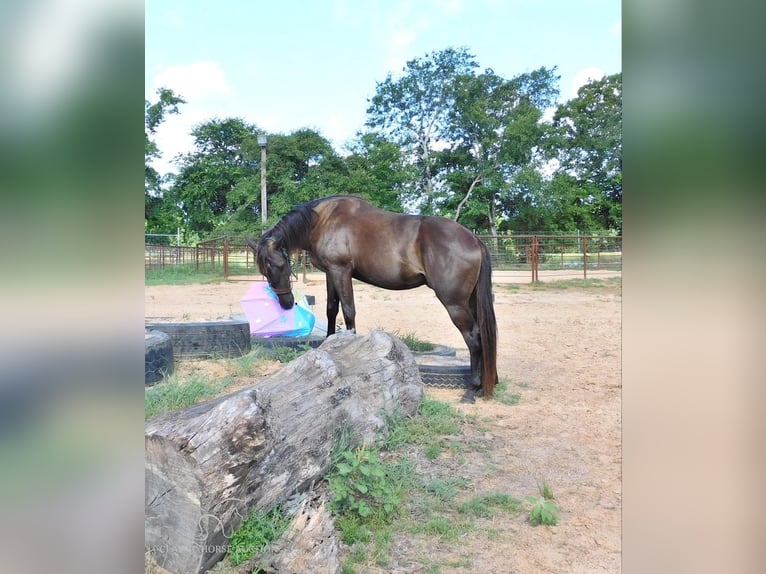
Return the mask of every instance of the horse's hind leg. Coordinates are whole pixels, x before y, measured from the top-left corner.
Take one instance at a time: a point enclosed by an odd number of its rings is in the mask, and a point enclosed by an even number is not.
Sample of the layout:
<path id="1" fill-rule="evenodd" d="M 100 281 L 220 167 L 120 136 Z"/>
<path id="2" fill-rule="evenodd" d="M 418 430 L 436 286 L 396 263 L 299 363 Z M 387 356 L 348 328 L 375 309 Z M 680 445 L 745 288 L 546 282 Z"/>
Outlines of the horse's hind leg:
<path id="1" fill-rule="evenodd" d="M 355 305 L 353 293 L 353 285 L 352 283 L 351 268 L 343 271 L 340 278 L 338 287 L 340 302 L 346 329 L 352 333 L 356 333 L 355 324 Z"/>
<path id="2" fill-rule="evenodd" d="M 328 337 L 336 333 L 336 321 L 339 308 L 339 298 L 332 279 L 329 273 L 326 276 L 327 300 L 326 310 L 327 322 L 327 335 Z"/>
<path id="3" fill-rule="evenodd" d="M 351 273 L 351 269 L 338 269 L 327 272 L 327 283 L 328 301 L 327 305 L 328 325 L 328 335 L 333 334 L 335 331 L 335 320 L 337 316 L 339 303 L 342 310 L 346 330 L 355 333 L 355 306 L 353 296 L 353 290 Z M 330 323 L 332 323 L 332 333 L 330 331 Z"/>
<path id="4" fill-rule="evenodd" d="M 481 345 L 479 328 L 469 308 L 461 305 L 445 305 L 451 319 L 460 332 L 463 337 L 470 354 L 471 376 L 469 385 L 460 402 L 471 403 L 475 402 L 475 393 L 481 389 Z"/>

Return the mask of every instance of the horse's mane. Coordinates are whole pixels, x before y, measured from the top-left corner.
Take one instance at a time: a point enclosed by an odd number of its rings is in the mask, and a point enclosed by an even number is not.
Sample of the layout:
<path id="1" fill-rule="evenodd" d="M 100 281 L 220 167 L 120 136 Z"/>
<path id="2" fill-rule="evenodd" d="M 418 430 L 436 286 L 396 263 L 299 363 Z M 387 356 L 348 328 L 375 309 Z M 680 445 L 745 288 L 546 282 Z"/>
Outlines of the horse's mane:
<path id="1" fill-rule="evenodd" d="M 290 252 L 308 243 L 308 237 L 316 222 L 317 214 L 313 208 L 318 204 L 333 197 L 324 197 L 296 205 L 280 220 L 270 229 L 262 235 L 257 252 L 257 263 L 262 272 L 265 268 L 267 250 L 263 248 L 267 242 L 273 241 L 276 248 Z"/>

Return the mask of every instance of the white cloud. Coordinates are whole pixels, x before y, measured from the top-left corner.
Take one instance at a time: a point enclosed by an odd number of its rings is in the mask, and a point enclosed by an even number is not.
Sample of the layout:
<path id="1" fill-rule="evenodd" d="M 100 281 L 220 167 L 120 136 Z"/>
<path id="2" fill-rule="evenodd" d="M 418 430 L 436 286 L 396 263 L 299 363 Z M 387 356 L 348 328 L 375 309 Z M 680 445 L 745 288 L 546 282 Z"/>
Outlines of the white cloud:
<path id="1" fill-rule="evenodd" d="M 177 173 L 178 170 L 173 161 L 177 155 L 190 152 L 194 147 L 194 139 L 190 132 L 193 128 L 211 117 L 210 113 L 200 108 L 187 108 L 182 104 L 179 108 L 180 114 L 168 114 L 157 129 L 153 139 L 162 153 L 161 157 L 152 161 L 152 165 L 160 174 Z"/>
<path id="2" fill-rule="evenodd" d="M 155 133 L 154 139 L 162 153 L 162 157 L 153 161 L 152 165 L 161 174 L 178 171 L 173 162 L 176 155 L 190 152 L 194 146 L 194 138 L 189 134 L 194 127 L 221 114 L 210 109 L 220 110 L 222 102 L 216 96 L 229 96 L 232 90 L 225 77 L 224 71 L 217 62 L 210 60 L 183 65 L 162 67 L 152 76 L 151 87 L 146 96 L 149 101 L 156 101 L 156 90 L 161 87 L 170 88 L 187 102 L 179 106 L 179 114 L 167 114 Z"/>
<path id="3" fill-rule="evenodd" d="M 411 29 L 402 29 L 394 31 L 390 36 L 387 48 L 386 66 L 389 71 L 399 73 L 404 67 L 407 61 L 411 59 L 411 46 L 415 44 L 417 37 L 416 31 Z"/>
<path id="4" fill-rule="evenodd" d="M 621 38 L 622 24 L 622 19 L 618 18 L 611 24 L 609 29 L 611 34 L 617 38 Z"/>
<path id="5" fill-rule="evenodd" d="M 165 87 L 172 89 L 176 94 L 181 96 L 188 102 L 200 100 L 211 95 L 226 95 L 231 92 L 231 88 L 227 82 L 223 70 L 217 62 L 210 60 L 206 61 L 198 61 L 188 65 L 172 66 L 159 70 L 154 76 L 152 93 L 155 93 L 158 88 Z"/>
<path id="6" fill-rule="evenodd" d="M 605 75 L 604 71 L 596 67 L 590 67 L 581 70 L 576 74 L 571 84 L 569 97 L 567 99 L 573 98 L 577 96 L 577 92 L 580 87 L 592 80 L 597 80 L 603 78 Z"/>

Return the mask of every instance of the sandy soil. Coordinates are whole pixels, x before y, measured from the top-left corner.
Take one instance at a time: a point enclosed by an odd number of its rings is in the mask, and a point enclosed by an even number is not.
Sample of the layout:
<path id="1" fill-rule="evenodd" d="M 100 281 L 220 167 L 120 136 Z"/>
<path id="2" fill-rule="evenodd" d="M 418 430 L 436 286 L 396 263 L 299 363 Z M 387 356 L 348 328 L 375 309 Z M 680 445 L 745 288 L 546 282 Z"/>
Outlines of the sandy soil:
<path id="1" fill-rule="evenodd" d="M 526 521 L 527 513 L 479 520 L 479 527 L 457 545 L 439 544 L 424 549 L 417 539 L 401 543 L 399 568 L 390 572 L 421 572 L 406 557 L 426 553 L 432 564 L 438 564 L 441 572 L 524 573 L 587 573 L 620 571 L 621 537 L 621 293 L 618 285 L 604 287 L 534 288 L 516 283 L 529 279 L 495 277 L 495 308 L 499 327 L 498 372 L 511 392 L 520 394 L 520 403 L 511 406 L 480 399 L 473 405 L 459 404 L 460 390 L 428 389 L 432 397 L 452 403 L 467 413 L 477 415 L 475 433 L 487 446 L 479 461 L 475 456 L 446 462 L 454 476 L 467 477 L 476 492 L 505 492 L 521 498 L 538 493 L 538 485 L 545 481 L 552 487 L 560 513 L 557 527 L 531 527 Z M 386 291 L 355 282 L 358 333 L 377 328 L 400 334 L 413 333 L 422 339 L 451 346 L 467 356 L 462 339 L 433 293 L 426 287 L 404 292 Z M 145 316 L 152 320 L 206 320 L 226 318 L 243 313 L 238 301 L 249 285 L 244 281 L 231 281 L 219 284 L 182 286 L 150 286 L 145 289 Z M 317 317 L 324 317 L 325 287 L 323 275 L 309 275 L 306 282 L 298 280 L 295 289 L 315 296 Z"/>

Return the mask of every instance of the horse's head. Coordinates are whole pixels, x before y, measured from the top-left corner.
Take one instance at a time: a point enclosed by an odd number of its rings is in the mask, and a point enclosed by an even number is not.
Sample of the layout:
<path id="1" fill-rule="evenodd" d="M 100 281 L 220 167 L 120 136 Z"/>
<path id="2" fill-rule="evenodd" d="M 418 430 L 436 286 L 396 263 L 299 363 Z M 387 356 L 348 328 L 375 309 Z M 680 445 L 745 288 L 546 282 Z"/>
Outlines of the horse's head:
<path id="1" fill-rule="evenodd" d="M 295 300 L 292 292 L 291 279 L 291 270 L 288 251 L 278 248 L 274 240 L 264 236 L 258 244 L 251 238 L 246 239 L 249 246 L 253 249 L 259 270 L 267 279 L 269 284 L 278 297 L 279 302 L 282 308 L 289 309 L 293 307 Z"/>

